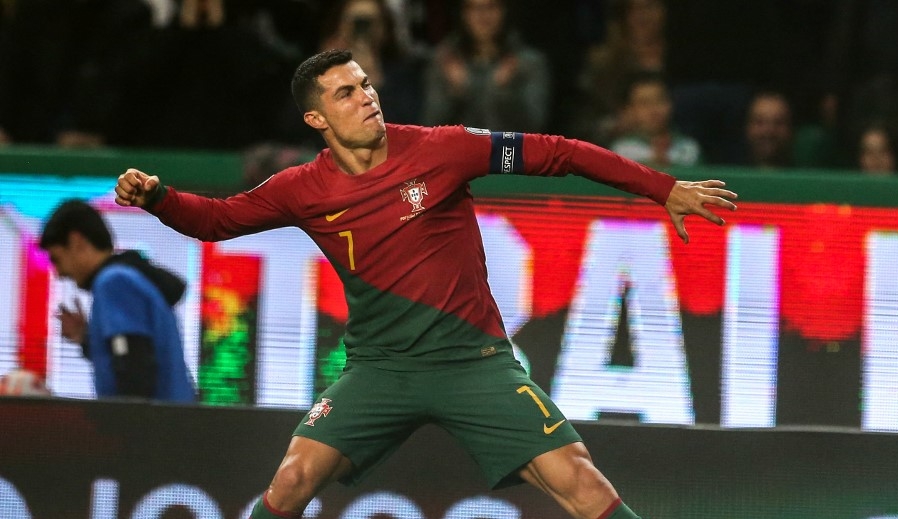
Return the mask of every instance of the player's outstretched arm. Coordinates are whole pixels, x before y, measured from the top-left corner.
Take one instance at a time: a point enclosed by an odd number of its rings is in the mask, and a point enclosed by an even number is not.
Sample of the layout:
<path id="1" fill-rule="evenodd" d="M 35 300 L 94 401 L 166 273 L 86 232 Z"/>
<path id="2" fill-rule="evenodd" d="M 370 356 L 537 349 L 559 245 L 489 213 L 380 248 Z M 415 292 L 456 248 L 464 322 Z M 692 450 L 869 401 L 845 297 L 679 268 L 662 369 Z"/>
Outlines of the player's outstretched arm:
<path id="1" fill-rule="evenodd" d="M 115 190 L 116 195 L 115 202 L 120 206 L 146 207 L 152 199 L 160 185 L 159 177 L 155 176 L 151 176 L 138 170 L 130 167 L 127 171 L 119 176 Z"/>
<path id="2" fill-rule="evenodd" d="M 685 216 L 692 214 L 697 214 L 718 225 L 723 225 L 725 221 L 705 206 L 712 205 L 735 211 L 737 206 L 731 201 L 739 196 L 734 192 L 724 189 L 725 183 L 719 180 L 706 180 L 701 182 L 677 181 L 674 185 L 664 206 L 670 217 L 678 235 L 684 242 L 688 244 L 689 238 L 685 228 Z"/>
<path id="3" fill-rule="evenodd" d="M 122 206 L 141 208 L 157 217 L 161 223 L 184 235 L 204 241 L 214 242 L 281 227 L 297 225 L 298 221 L 287 207 L 296 201 L 298 190 L 288 190 L 292 176 L 284 176 L 280 183 L 271 180 L 250 191 L 242 192 L 224 199 L 208 197 L 176 190 L 161 183 L 159 178 L 132 168 L 119 176 L 115 187 L 116 203 Z"/>

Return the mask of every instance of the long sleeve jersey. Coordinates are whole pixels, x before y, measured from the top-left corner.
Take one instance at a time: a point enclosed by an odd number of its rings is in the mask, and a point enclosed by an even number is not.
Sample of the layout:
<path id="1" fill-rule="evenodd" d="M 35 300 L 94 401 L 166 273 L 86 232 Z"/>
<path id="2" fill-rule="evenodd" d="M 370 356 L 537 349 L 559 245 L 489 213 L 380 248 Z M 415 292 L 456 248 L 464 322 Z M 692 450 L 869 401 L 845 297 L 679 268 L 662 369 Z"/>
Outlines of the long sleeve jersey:
<path id="1" fill-rule="evenodd" d="M 164 197 L 149 210 L 165 224 L 186 235 L 206 241 L 215 241 L 292 225 L 308 233 L 335 268 L 342 281 L 349 310 L 344 339 L 349 362 L 366 361 L 397 370 L 427 369 L 448 363 L 480 358 L 510 348 L 500 314 L 488 285 L 484 250 L 468 182 L 488 174 L 523 174 L 553 176 L 576 174 L 664 204 L 675 179 L 588 143 L 555 136 L 501 132 L 455 126 L 433 128 L 387 124 L 388 159 L 361 175 L 349 175 L 338 168 L 329 149 L 321 152 L 314 161 L 279 172 L 254 189 L 225 199 L 209 199 L 168 188 Z"/>

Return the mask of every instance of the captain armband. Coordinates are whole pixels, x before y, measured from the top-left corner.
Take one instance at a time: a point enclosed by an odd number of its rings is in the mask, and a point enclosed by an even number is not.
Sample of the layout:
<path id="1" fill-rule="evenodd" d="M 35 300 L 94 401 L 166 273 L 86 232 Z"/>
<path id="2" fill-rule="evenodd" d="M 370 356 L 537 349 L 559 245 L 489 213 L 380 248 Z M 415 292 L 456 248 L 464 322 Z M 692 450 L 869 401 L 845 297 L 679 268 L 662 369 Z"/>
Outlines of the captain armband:
<path id="1" fill-rule="evenodd" d="M 490 174 L 524 174 L 523 148 L 523 134 L 516 132 L 491 132 Z"/>

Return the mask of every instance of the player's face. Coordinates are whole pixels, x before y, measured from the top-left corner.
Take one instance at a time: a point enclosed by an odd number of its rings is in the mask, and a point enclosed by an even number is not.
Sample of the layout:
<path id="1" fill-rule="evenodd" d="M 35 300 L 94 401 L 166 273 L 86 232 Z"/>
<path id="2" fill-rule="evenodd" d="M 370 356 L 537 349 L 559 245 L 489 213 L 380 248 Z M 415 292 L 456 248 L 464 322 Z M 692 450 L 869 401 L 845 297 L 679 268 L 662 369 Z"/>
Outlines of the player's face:
<path id="1" fill-rule="evenodd" d="M 356 62 L 352 61 L 333 67 L 317 79 L 324 91 L 320 96 L 318 109 L 306 113 L 306 122 L 323 132 L 327 141 L 335 140 L 339 144 L 348 148 L 371 148 L 380 145 L 386 132 L 378 96 L 363 70 Z"/>

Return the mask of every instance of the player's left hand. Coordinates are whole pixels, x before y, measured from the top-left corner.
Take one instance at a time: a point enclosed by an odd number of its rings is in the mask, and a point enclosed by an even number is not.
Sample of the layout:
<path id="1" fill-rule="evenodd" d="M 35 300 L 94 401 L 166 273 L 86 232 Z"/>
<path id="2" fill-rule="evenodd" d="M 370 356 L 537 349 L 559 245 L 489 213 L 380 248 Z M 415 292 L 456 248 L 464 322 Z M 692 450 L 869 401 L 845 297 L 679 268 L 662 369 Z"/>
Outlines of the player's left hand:
<path id="1" fill-rule="evenodd" d="M 718 225 L 724 225 L 725 221 L 705 206 L 712 205 L 735 211 L 737 206 L 730 200 L 734 200 L 739 196 L 734 192 L 724 189 L 725 183 L 719 180 L 706 180 L 701 182 L 677 181 L 668 197 L 665 207 L 670 217 L 678 235 L 686 244 L 690 241 L 685 228 L 685 216 L 692 214 L 697 214 Z"/>

